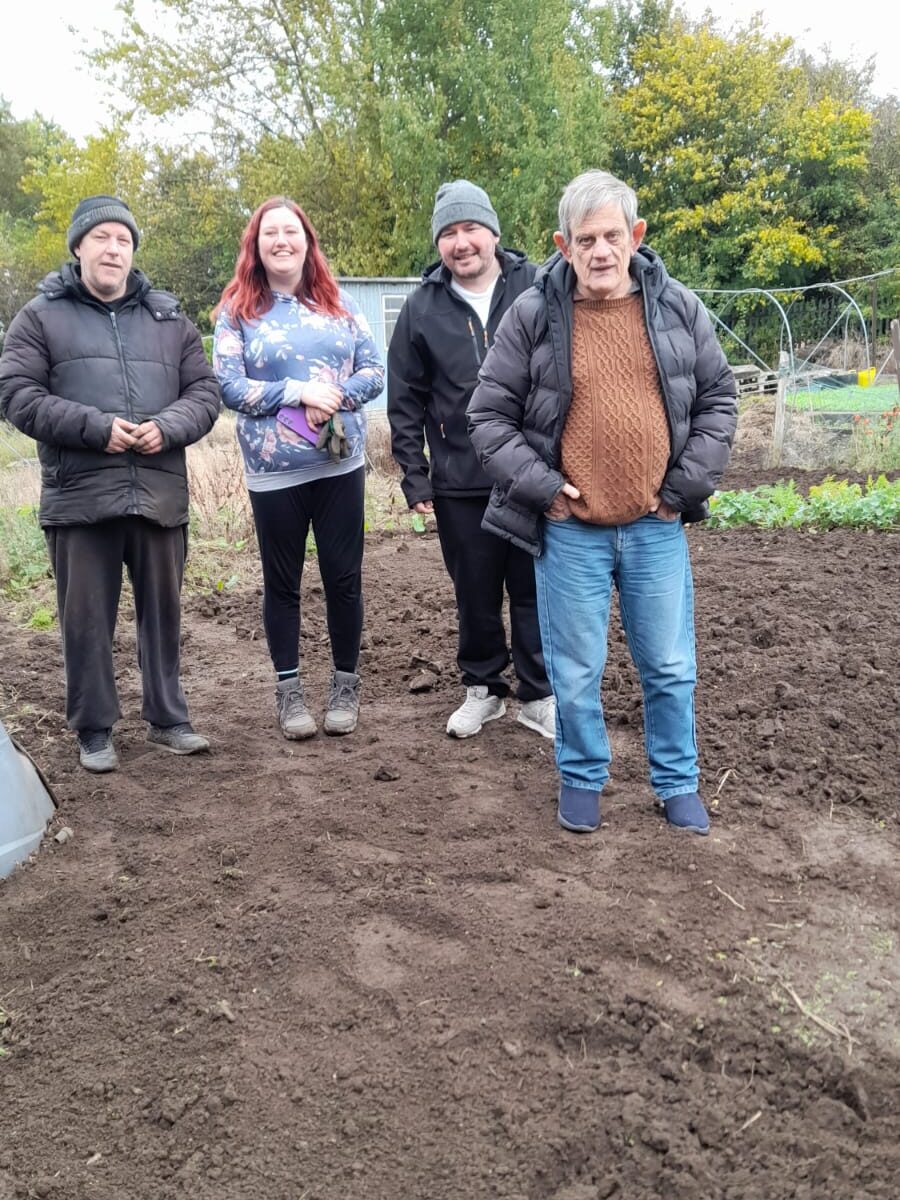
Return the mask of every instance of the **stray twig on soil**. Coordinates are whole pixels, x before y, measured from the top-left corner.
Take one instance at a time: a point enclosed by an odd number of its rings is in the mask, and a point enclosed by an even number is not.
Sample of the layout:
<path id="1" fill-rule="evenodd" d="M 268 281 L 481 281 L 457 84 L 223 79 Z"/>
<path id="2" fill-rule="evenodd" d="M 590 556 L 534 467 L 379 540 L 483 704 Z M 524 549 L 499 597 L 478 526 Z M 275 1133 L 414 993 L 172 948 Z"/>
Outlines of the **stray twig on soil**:
<path id="1" fill-rule="evenodd" d="M 852 1049 L 854 1041 L 846 1025 L 837 1026 L 814 1013 L 805 1005 L 791 985 L 779 979 L 779 985 L 793 1001 L 804 1017 L 812 1021 L 831 1035 L 837 1038 L 845 1037 L 848 1044 L 848 1056 L 852 1055 Z"/>
<path id="2" fill-rule="evenodd" d="M 732 904 L 741 911 L 746 911 L 746 907 L 728 893 L 722 889 L 717 884 L 713 884 L 716 890 Z"/>
<path id="3" fill-rule="evenodd" d="M 727 768 L 725 771 L 714 794 L 714 798 L 718 797 L 730 775 L 735 772 L 733 768 Z"/>
<path id="4" fill-rule="evenodd" d="M 735 1131 L 735 1135 L 741 1134 L 758 1120 L 763 1114 L 763 1110 L 759 1110 L 745 1121 L 741 1127 Z"/>
<path id="5" fill-rule="evenodd" d="M 839 1026 L 831 1023 L 810 1010 L 800 998 L 791 984 L 784 981 L 776 971 L 764 964 L 756 961 L 742 951 L 738 950 L 737 954 L 763 975 L 768 974 L 773 980 L 776 986 L 781 988 L 795 1004 L 803 1016 L 816 1024 L 832 1036 L 839 1039 L 846 1039 L 848 1058 L 852 1053 L 852 1048 L 855 1043 L 847 1025 L 842 1021 Z"/>

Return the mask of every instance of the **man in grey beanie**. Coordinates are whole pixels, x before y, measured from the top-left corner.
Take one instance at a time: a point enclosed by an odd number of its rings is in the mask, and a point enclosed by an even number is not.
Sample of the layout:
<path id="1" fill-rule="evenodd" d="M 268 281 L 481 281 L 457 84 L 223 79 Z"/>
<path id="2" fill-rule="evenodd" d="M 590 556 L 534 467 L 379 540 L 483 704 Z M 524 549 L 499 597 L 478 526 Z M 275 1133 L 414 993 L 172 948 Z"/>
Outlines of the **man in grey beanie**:
<path id="1" fill-rule="evenodd" d="M 388 352 L 388 407 L 393 455 L 403 471 L 402 487 L 410 508 L 419 514 L 435 514 L 445 564 L 454 584 L 459 622 L 458 663 L 466 690 L 465 701 L 450 715 L 446 733 L 460 739 L 478 734 L 485 723 L 504 716 L 509 686 L 504 673 L 511 659 L 502 615 L 504 591 L 509 595 L 511 655 L 518 682 L 519 722 L 549 739 L 555 735 L 555 707 L 543 661 L 537 612 L 533 564 L 525 552 L 480 528 L 492 485 L 476 457 L 467 433 L 466 408 L 500 320 L 518 296 L 531 286 L 536 268 L 519 252 L 500 247 L 500 223 L 486 191 L 466 179 L 444 183 L 436 193 L 431 232 L 441 260 L 426 269 L 421 286 L 408 297 L 395 326 Z"/>
<path id="2" fill-rule="evenodd" d="M 66 239 L 74 260 L 44 279 L 38 293 L 12 320 L 0 360 L 0 414 L 38 443 L 42 480 L 40 514 L 55 578 L 66 676 L 66 706 L 69 725 L 77 734 L 81 766 L 92 772 L 110 772 L 119 765 L 111 728 L 120 715 L 115 681 L 113 642 L 124 565 L 133 587 L 145 719 L 150 742 L 180 756 L 208 749 L 208 741 L 192 729 L 180 678 L 180 593 L 187 545 L 188 495 L 184 447 L 207 434 L 219 414 L 219 390 L 196 329 L 170 294 L 153 289 L 144 275 L 131 267 L 140 232 L 128 206 L 116 196 L 100 195 L 83 199 L 75 209 Z"/>

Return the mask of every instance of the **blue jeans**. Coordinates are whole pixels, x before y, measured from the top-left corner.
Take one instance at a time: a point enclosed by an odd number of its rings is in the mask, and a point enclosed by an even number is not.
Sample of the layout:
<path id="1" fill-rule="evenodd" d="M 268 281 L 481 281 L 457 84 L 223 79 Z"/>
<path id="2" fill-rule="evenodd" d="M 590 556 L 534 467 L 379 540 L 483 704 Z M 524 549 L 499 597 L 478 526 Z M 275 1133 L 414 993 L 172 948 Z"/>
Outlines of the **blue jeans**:
<path id="1" fill-rule="evenodd" d="M 544 520 L 544 552 L 535 565 L 539 616 L 545 662 L 557 705 L 556 760 L 563 784 L 599 792 L 607 779 L 611 757 L 600 697 L 600 684 L 606 661 L 609 611 L 613 583 L 618 590 L 622 623 L 643 690 L 645 743 L 653 789 L 660 799 L 697 791 L 699 778 L 693 704 L 696 673 L 693 622 L 693 589 L 686 538 L 680 520 L 664 521 L 651 513 L 628 525 L 609 527 L 588 524 L 572 517 L 560 522 Z"/>

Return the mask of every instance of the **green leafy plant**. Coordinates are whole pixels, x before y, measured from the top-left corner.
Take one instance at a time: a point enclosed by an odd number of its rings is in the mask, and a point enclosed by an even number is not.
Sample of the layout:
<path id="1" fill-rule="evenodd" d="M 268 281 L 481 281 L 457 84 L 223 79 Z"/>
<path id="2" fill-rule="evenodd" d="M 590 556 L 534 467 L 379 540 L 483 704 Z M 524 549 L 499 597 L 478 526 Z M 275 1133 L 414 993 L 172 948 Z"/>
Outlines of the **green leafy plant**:
<path id="1" fill-rule="evenodd" d="M 46 607 L 42 606 L 35 609 L 28 622 L 29 629 L 43 631 L 51 629 L 54 625 L 55 617 L 54 612 Z"/>
<path id="2" fill-rule="evenodd" d="M 44 536 L 37 519 L 36 510 L 30 506 L 20 506 L 12 509 L 0 508 L 0 590 L 10 595 L 26 591 L 51 575 Z"/>
<path id="3" fill-rule="evenodd" d="M 710 500 L 710 528 L 726 529 L 747 525 L 763 528 L 808 527 L 826 530 L 841 527 L 884 530 L 900 528 L 900 480 L 889 481 L 883 474 L 873 480 L 870 476 L 865 486 L 831 479 L 810 488 L 808 496 L 804 497 L 798 492 L 793 481 L 742 491 L 716 493 Z"/>

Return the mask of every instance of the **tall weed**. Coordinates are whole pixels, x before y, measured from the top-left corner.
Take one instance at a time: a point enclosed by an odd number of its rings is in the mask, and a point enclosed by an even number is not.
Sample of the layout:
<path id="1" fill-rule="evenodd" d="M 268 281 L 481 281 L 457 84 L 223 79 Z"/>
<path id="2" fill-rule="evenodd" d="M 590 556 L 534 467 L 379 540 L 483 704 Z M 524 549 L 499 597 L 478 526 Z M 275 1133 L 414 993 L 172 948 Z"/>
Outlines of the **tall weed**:
<path id="1" fill-rule="evenodd" d="M 874 417 L 855 414 L 850 446 L 850 464 L 855 470 L 869 472 L 894 470 L 900 468 L 900 404 Z"/>

